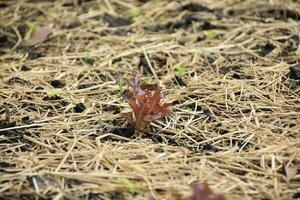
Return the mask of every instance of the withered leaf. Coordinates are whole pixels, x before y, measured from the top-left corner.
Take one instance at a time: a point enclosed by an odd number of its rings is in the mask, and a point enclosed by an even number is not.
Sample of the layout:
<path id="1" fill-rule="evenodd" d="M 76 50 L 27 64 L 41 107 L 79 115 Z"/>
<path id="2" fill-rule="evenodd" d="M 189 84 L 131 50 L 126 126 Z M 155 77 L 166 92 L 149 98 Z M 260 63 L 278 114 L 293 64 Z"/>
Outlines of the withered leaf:
<path id="1" fill-rule="evenodd" d="M 38 43 L 45 41 L 52 32 L 52 29 L 46 26 L 44 26 L 37 28 L 37 29 L 25 43 L 26 46 L 32 46 Z"/>
<path id="2" fill-rule="evenodd" d="M 298 169 L 297 168 L 296 166 L 289 166 L 284 163 L 283 164 L 283 171 L 287 179 L 287 181 L 289 181 L 294 178 L 297 174 Z"/>

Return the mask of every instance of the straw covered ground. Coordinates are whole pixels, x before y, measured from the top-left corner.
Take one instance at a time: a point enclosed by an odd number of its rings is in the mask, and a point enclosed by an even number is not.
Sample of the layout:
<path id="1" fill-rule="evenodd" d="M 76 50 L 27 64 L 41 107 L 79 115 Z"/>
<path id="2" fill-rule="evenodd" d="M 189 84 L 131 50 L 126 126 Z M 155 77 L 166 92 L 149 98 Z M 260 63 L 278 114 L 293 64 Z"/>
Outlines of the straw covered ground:
<path id="1" fill-rule="evenodd" d="M 175 199 L 175 194 L 187 197 L 192 193 L 190 185 L 194 182 L 207 183 L 214 192 L 224 194 L 227 199 L 300 199 L 300 178 L 299 174 L 300 156 L 300 56 L 299 39 L 300 2 L 293 0 L 215 0 L 182 1 L 156 0 L 64 0 L 58 1 L 16 0 L 12 1 L 0 1 L 0 193 L 0 199 L 112 199 L 116 200 L 131 199 Z M 144 83 L 159 83 L 165 101 L 172 102 L 172 116 L 151 124 L 151 128 L 144 133 L 134 132 L 120 113 L 129 106 L 119 94 L 127 87 L 119 84 L 122 78 L 131 78 L 139 74 Z"/>

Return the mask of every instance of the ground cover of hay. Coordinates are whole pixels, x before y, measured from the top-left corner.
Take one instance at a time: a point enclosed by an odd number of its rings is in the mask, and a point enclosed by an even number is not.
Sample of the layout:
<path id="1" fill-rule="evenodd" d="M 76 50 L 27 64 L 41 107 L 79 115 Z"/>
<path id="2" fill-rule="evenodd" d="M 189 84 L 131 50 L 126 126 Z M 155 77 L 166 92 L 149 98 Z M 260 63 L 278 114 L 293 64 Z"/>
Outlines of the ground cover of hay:
<path id="1" fill-rule="evenodd" d="M 236 0 L 200 1 L 132 1 L 128 0 L 70 1 L 0 1 L 0 161 L 0 199 L 149 199 L 151 195 L 157 199 L 172 199 L 174 191 L 187 197 L 191 192 L 189 185 L 196 181 L 207 182 L 215 192 L 225 194 L 228 199 L 295 199 L 300 197 L 300 175 L 288 175 L 283 166 L 296 169 L 299 165 L 300 149 L 300 94 L 299 37 L 300 3 L 292 0 L 257 1 L 253 0 L 240 1 Z M 173 115 L 165 120 L 152 124 L 151 129 L 145 134 L 134 134 L 119 113 L 129 106 L 121 99 L 119 80 L 124 77 L 130 78 L 139 73 L 146 83 L 160 83 L 165 99 L 172 102 Z M 51 27 L 52 34 L 35 44 L 28 44 L 28 39 L 42 26 Z"/>

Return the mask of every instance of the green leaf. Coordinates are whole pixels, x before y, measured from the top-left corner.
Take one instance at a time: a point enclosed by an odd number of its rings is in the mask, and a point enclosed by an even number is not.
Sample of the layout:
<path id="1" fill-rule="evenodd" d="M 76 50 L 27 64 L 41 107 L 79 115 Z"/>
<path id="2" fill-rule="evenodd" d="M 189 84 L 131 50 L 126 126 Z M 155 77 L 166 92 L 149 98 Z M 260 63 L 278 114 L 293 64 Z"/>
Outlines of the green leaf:
<path id="1" fill-rule="evenodd" d="M 208 31 L 203 31 L 204 35 L 208 37 L 213 37 L 215 34 L 216 33 L 212 30 L 206 30 Z"/>
<path id="2" fill-rule="evenodd" d="M 84 57 L 83 60 L 88 64 L 92 64 L 90 65 L 94 64 L 95 60 L 93 56 L 92 56 L 90 51 L 85 51 L 84 53 Z"/>
<path id="3" fill-rule="evenodd" d="M 131 194 L 135 194 L 138 193 L 141 187 L 139 184 L 134 182 L 127 179 L 122 179 L 122 182 L 125 183 L 128 189 L 128 190 Z"/>
<path id="4" fill-rule="evenodd" d="M 26 34 L 24 39 L 27 40 L 30 38 L 33 33 L 37 31 L 37 27 L 35 23 L 31 22 L 26 22 L 26 24 L 28 28 L 28 30 Z"/>
<path id="5" fill-rule="evenodd" d="M 27 27 L 28 27 L 30 32 L 33 33 L 37 31 L 37 27 L 35 23 L 31 22 L 26 22 Z"/>
<path id="6" fill-rule="evenodd" d="M 133 19 L 134 17 L 134 19 L 139 17 L 141 15 L 141 11 L 137 8 L 135 8 L 131 10 L 130 13 L 132 17 Z"/>
<path id="7" fill-rule="evenodd" d="M 175 69 L 179 74 L 183 75 L 187 70 L 185 67 L 179 64 L 180 65 L 176 65 L 175 68 Z"/>
<path id="8" fill-rule="evenodd" d="M 90 51 L 85 51 L 84 53 L 84 57 L 87 59 L 92 59 L 93 57 L 91 55 Z"/>
<path id="9" fill-rule="evenodd" d="M 125 84 L 123 80 L 121 80 L 123 79 L 119 80 L 119 95 L 122 97 L 124 93 L 125 90 L 124 87 Z"/>
<path id="10" fill-rule="evenodd" d="M 55 97 L 55 96 L 59 97 L 60 95 L 60 90 L 56 89 L 52 89 L 47 91 L 47 96 L 50 97 Z"/>
<path id="11" fill-rule="evenodd" d="M 99 122 L 97 123 L 102 123 L 103 121 L 102 116 L 96 116 L 95 119 L 95 121 Z"/>

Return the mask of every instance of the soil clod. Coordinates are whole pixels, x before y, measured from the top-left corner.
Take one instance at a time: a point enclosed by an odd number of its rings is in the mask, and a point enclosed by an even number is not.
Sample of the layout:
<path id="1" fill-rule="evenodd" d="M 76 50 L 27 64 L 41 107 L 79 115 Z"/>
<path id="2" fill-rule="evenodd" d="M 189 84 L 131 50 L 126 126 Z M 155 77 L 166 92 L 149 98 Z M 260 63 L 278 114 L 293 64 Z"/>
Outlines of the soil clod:
<path id="1" fill-rule="evenodd" d="M 261 46 L 260 55 L 264 57 L 265 56 L 266 56 L 273 51 L 276 47 L 276 46 L 269 42 L 267 44 L 262 47 Z"/>
<path id="2" fill-rule="evenodd" d="M 128 127 L 120 128 L 114 128 L 109 132 L 111 132 L 117 135 L 127 138 L 132 138 L 130 137 L 134 136 L 135 132 L 135 130 L 134 126 L 130 125 L 126 126 Z"/>
<path id="3" fill-rule="evenodd" d="M 297 65 L 293 66 L 292 66 L 288 69 L 290 69 L 289 76 L 290 78 L 296 80 L 300 80 L 300 64 Z"/>
<path id="4" fill-rule="evenodd" d="M 103 16 L 103 20 L 107 23 L 109 27 L 113 27 L 126 26 L 131 24 L 131 20 L 126 18 L 117 17 L 107 13 L 106 12 Z"/>
<path id="5" fill-rule="evenodd" d="M 85 111 L 86 109 L 86 107 L 83 103 L 79 102 L 81 103 L 76 104 L 74 108 L 74 111 L 77 113 L 81 113 Z"/>
<path id="6" fill-rule="evenodd" d="M 57 88 L 63 88 L 65 86 L 65 82 L 64 84 L 61 80 L 51 80 L 50 83 L 52 87 Z"/>

